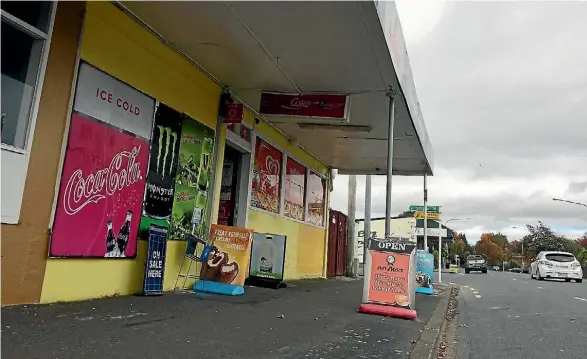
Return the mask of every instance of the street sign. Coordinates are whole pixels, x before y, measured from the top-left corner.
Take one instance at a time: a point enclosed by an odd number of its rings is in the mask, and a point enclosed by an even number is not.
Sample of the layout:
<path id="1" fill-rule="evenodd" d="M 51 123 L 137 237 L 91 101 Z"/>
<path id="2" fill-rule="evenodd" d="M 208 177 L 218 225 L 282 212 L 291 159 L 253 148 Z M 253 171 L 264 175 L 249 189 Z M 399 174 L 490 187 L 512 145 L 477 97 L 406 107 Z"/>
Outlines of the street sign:
<path id="1" fill-rule="evenodd" d="M 409 211 L 414 212 L 418 211 L 419 212 L 423 212 L 424 210 L 424 206 L 420 205 L 410 205 L 409 207 Z M 427 212 L 433 212 L 440 213 L 440 206 L 427 206 Z"/>
<path id="2" fill-rule="evenodd" d="M 439 220 L 440 218 L 440 213 L 436 212 L 427 212 L 427 219 Z M 414 212 L 414 218 L 419 219 L 423 219 L 425 218 L 424 213 L 423 211 L 418 211 Z"/>
<path id="3" fill-rule="evenodd" d="M 427 228 L 427 236 L 436 237 L 442 236 L 443 237 L 447 237 L 447 230 L 444 228 Z M 415 228 L 415 234 L 419 236 L 423 236 L 424 234 L 424 228 Z"/>

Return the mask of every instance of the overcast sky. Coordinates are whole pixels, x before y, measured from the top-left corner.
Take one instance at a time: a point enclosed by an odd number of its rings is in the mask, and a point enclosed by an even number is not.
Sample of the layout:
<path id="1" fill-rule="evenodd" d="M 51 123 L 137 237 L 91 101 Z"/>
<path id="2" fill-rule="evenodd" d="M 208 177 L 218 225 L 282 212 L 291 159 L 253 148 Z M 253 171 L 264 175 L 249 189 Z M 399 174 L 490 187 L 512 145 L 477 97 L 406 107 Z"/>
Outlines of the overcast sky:
<path id="1" fill-rule="evenodd" d="M 587 207 L 551 201 L 554 196 L 577 202 L 587 203 L 587 39 L 587 2 L 574 1 L 522 2 L 452 2 L 403 0 L 396 2 L 405 35 L 418 96 L 435 155 L 434 177 L 429 177 L 429 204 L 442 206 L 443 220 L 468 217 L 472 219 L 451 222 L 450 227 L 466 233 L 467 237 L 476 241 L 483 231 L 501 231 L 516 240 L 525 234 L 524 225 L 542 221 L 569 237 L 577 237 L 587 230 Z M 422 203 L 423 178 L 393 176 L 393 214 L 400 213 L 410 205 Z M 346 213 L 348 176 L 336 176 L 331 206 Z M 373 176 L 373 216 L 383 216 L 385 211 L 384 199 L 385 177 Z M 358 176 L 357 218 L 362 218 L 364 211 L 364 176 Z"/>

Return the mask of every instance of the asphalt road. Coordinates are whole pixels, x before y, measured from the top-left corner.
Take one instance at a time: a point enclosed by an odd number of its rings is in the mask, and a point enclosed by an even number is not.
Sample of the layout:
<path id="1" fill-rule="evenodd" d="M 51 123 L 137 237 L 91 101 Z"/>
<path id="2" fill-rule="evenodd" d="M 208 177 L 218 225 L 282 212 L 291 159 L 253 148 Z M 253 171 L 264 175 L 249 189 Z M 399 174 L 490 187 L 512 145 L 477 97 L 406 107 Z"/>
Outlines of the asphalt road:
<path id="1" fill-rule="evenodd" d="M 455 283 L 460 287 L 456 337 L 450 345 L 454 345 L 455 359 L 525 358 L 542 359 L 574 359 L 585 358 L 587 345 L 587 283 L 568 283 L 555 280 L 538 281 L 530 279 L 529 274 L 520 274 L 505 272 L 490 272 L 486 274 L 477 273 L 465 274 L 443 274 L 443 282 Z"/>
<path id="2" fill-rule="evenodd" d="M 80 302 L 2 308 L 2 358 L 45 359 L 53 358 L 92 359 L 96 358 L 147 359 L 183 358 L 202 359 L 326 359 L 389 358 L 406 359 L 415 346 L 440 300 L 439 296 L 417 295 L 418 320 L 414 321 L 358 313 L 357 309 L 361 300 L 362 281 L 337 280 L 291 281 L 288 288 L 278 290 L 246 287 L 245 295 L 237 297 L 168 293 L 160 297 L 140 297 L 128 296 Z"/>

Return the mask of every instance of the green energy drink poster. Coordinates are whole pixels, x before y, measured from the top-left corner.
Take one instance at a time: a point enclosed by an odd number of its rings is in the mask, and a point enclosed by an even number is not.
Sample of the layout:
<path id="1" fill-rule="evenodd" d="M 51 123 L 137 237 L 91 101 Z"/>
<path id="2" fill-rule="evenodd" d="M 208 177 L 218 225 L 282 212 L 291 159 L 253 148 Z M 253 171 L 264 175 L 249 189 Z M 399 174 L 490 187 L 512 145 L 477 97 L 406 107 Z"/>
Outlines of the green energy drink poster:
<path id="1" fill-rule="evenodd" d="M 176 177 L 182 128 L 183 115 L 179 112 L 164 104 L 160 103 L 156 111 L 152 135 L 149 164 L 149 168 L 139 234 L 140 239 L 147 240 L 151 224 L 168 227 L 171 217 L 174 194 L 175 181 Z"/>
<path id="2" fill-rule="evenodd" d="M 214 145 L 214 131 L 193 119 L 185 116 L 182 123 L 182 130 L 179 151 L 179 157 L 171 218 L 171 230 L 170 239 L 180 240 L 184 239 L 187 233 L 206 234 L 208 226 L 207 221 L 208 217 L 207 208 L 212 175 L 212 157 Z"/>

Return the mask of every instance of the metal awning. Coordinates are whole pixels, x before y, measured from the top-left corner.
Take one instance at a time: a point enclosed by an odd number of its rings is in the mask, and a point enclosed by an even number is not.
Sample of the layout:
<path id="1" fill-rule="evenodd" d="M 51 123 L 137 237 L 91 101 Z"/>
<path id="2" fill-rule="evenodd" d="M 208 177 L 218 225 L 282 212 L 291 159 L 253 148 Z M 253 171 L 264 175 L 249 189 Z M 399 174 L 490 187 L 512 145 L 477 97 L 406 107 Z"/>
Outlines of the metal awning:
<path id="1" fill-rule="evenodd" d="M 432 175 L 433 161 L 432 149 L 417 99 L 405 46 L 394 2 L 351 1 L 329 2 L 267 2 L 128 2 L 118 4 L 212 75 L 219 83 L 228 87 L 236 98 L 255 111 L 259 109 L 261 91 L 296 93 L 341 93 L 350 95 L 350 114 L 348 124 L 356 130 L 350 131 L 341 126 L 323 129 L 302 128 L 299 124 L 304 118 L 263 117 L 325 164 L 346 174 L 387 174 L 388 96 L 390 88 L 396 92 L 395 109 L 393 173 L 399 175 Z M 367 126 L 371 131 L 356 131 L 357 126 Z"/>

